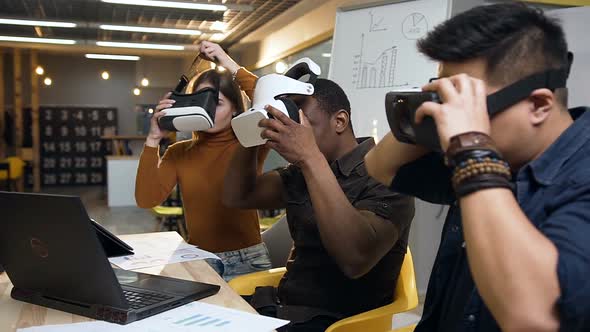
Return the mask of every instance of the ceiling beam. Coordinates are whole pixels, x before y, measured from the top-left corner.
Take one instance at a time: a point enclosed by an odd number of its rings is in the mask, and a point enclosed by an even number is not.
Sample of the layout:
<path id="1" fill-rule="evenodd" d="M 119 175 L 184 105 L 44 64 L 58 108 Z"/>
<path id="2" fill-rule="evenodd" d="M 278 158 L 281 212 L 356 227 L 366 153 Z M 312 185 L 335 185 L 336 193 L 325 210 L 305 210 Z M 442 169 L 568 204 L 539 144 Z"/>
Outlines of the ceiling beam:
<path id="1" fill-rule="evenodd" d="M 47 21 L 65 23 L 73 23 L 77 25 L 74 29 L 79 28 L 100 29 L 100 25 L 124 25 L 138 27 L 158 28 L 181 29 L 194 29 L 192 28 L 180 27 L 175 25 L 165 24 L 161 24 L 155 25 L 151 24 L 131 25 L 124 22 L 120 23 L 114 22 L 91 22 L 87 21 L 67 20 L 69 21 L 59 20 L 41 19 L 29 17 L 15 16 L 5 16 L 1 15 L 0 18 L 7 19 L 26 20 Z M 209 34 L 223 32 L 223 31 L 214 30 L 206 29 L 197 29 L 204 34 Z"/>
<path id="2" fill-rule="evenodd" d="M 176 0 L 173 2 L 185 2 L 191 4 L 205 4 L 210 5 L 214 4 L 217 5 L 217 4 L 225 6 L 229 10 L 243 11 L 247 12 L 254 11 L 254 7 L 252 5 L 244 4 L 238 4 L 218 3 L 214 3 L 206 1 L 188 1 Z M 132 5 L 116 4 L 112 4 L 112 5 L 123 6 L 134 6 Z M 98 2 L 103 2 L 100 0 L 95 0 Z"/>
<path id="3" fill-rule="evenodd" d="M 81 40 L 79 44 L 72 45 L 41 44 L 17 42 L 0 42 L 0 47 L 24 49 L 30 49 L 41 50 L 45 52 L 66 53 L 70 54 L 74 53 L 81 54 L 88 53 L 111 54 L 149 56 L 180 57 L 194 57 L 198 45 L 184 45 L 186 50 L 180 51 L 148 49 L 123 48 L 107 47 L 100 47 L 93 43 L 87 43 Z"/>

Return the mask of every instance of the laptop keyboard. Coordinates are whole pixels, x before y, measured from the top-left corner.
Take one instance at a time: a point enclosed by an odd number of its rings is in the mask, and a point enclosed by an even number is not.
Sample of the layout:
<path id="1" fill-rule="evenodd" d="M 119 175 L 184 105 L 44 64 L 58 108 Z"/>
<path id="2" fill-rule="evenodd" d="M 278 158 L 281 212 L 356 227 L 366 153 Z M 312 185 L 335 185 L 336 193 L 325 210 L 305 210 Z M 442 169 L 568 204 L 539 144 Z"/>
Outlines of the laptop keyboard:
<path id="1" fill-rule="evenodd" d="M 145 291 L 137 291 L 123 290 L 124 295 L 131 309 L 139 309 L 161 302 L 168 300 L 174 297 L 163 294 Z"/>

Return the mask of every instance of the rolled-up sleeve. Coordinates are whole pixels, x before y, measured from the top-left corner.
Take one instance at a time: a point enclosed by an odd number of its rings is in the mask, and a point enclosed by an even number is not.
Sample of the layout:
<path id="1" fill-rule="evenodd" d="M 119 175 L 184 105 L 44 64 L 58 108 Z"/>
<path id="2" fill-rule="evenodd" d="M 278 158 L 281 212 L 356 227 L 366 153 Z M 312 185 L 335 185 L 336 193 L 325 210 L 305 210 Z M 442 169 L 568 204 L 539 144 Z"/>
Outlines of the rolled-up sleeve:
<path id="1" fill-rule="evenodd" d="M 568 186 L 567 190 L 556 193 L 552 206 L 548 211 L 549 215 L 546 220 L 539 228 L 554 244 L 558 251 L 558 259 L 557 274 L 561 291 L 561 295 L 557 302 L 561 325 L 559 330 L 571 332 L 590 330 L 590 183 L 582 185 Z"/>
<path id="2" fill-rule="evenodd" d="M 455 197 L 451 182 L 451 172 L 444 162 L 442 156 L 436 153 L 431 153 L 403 166 L 398 170 L 391 184 L 391 189 L 398 192 L 416 197 L 431 203 L 448 205 L 455 201 Z"/>
<path id="3" fill-rule="evenodd" d="M 414 215 L 414 201 L 412 197 L 393 192 L 386 187 L 378 183 L 373 180 L 369 180 L 368 188 L 365 192 L 353 205 L 357 210 L 363 210 L 372 212 L 376 215 L 397 225 L 399 230 L 409 227 Z"/>

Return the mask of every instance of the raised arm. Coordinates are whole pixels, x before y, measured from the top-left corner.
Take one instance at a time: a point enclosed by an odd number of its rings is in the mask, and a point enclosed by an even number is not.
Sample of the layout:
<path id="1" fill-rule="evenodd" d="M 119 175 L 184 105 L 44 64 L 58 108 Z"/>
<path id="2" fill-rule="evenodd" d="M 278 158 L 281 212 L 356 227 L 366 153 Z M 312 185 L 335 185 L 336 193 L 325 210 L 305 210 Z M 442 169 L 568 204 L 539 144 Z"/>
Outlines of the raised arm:
<path id="1" fill-rule="evenodd" d="M 137 205 L 142 208 L 150 208 L 158 205 L 166 199 L 176 184 L 177 180 L 176 167 L 172 156 L 169 149 L 160 161 L 158 152 L 161 139 L 166 136 L 167 132 L 161 130 L 157 124 L 157 120 L 166 113 L 163 109 L 170 107 L 175 101 L 167 98 L 171 95 L 167 94 L 159 103 L 156 108 L 156 112 L 150 121 L 150 131 L 146 140 L 140 159 L 136 178 L 135 195 Z"/>
<path id="2" fill-rule="evenodd" d="M 284 208 L 286 205 L 283 190 L 283 185 L 279 174 L 276 170 L 260 175 L 257 174 L 258 165 L 260 158 L 259 147 L 245 148 L 239 145 L 228 168 L 225 179 L 223 196 L 224 204 L 230 207 L 249 209 L 263 209 Z"/>

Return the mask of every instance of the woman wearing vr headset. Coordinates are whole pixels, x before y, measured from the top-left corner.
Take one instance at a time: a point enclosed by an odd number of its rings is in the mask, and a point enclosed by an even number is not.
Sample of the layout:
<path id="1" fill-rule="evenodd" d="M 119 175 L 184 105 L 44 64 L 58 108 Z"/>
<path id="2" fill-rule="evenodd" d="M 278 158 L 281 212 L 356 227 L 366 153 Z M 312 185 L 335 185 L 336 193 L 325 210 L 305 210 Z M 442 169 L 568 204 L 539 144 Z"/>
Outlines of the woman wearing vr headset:
<path id="1" fill-rule="evenodd" d="M 178 183 L 183 199 L 183 205 L 190 243 L 217 254 L 222 259 L 209 261 L 210 265 L 227 281 L 238 275 L 269 269 L 271 265 L 267 249 L 261 240 L 258 216 L 256 211 L 227 208 L 222 203 L 222 192 L 224 176 L 235 149 L 239 143 L 231 128 L 231 119 L 244 111 L 244 102 L 241 91 L 252 97 L 257 77 L 235 63 L 220 46 L 214 43 L 203 41 L 200 47 L 200 57 L 218 64 L 227 70 L 223 71 L 213 69 L 202 72 L 188 84 L 186 93 L 197 92 L 207 88 L 219 88 L 219 98 L 215 113 L 214 126 L 206 131 L 193 132 L 192 140 L 181 141 L 170 146 L 160 159 L 158 149 L 161 140 L 168 133 L 159 127 L 158 121 L 175 102 L 169 93 L 160 101 L 152 118 L 150 130 L 141 156 L 137 174 L 135 195 L 138 206 L 144 208 L 154 207 L 166 199 Z M 268 149 L 259 154 L 259 165 L 263 165 Z"/>

